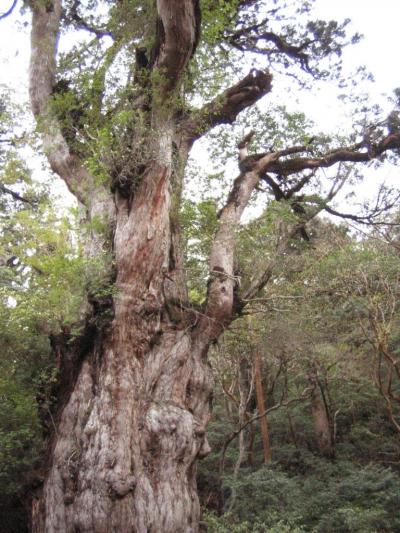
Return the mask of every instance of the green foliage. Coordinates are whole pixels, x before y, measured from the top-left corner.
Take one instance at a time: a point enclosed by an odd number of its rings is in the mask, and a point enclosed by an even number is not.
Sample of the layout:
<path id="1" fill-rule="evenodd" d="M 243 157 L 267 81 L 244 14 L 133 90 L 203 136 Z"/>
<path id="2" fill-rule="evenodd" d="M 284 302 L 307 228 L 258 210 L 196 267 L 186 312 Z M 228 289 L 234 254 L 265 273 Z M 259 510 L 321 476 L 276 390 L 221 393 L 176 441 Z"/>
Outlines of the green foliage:
<path id="1" fill-rule="evenodd" d="M 279 263 L 273 282 L 258 301 L 252 303 L 251 333 L 248 320 L 237 321 L 232 331 L 226 333 L 212 357 L 214 371 L 225 389 L 217 388 L 215 414 L 209 431 L 210 442 L 215 452 L 206 458 L 199 471 L 199 490 L 209 509 L 223 514 L 206 514 L 205 519 L 210 531 L 303 531 L 313 533 L 361 533 L 400 532 L 398 504 L 400 484 L 397 467 L 399 456 L 398 433 L 386 411 L 386 404 L 376 383 L 376 354 L 372 346 L 376 342 L 384 342 L 393 358 L 398 356 L 398 285 L 399 259 L 396 249 L 373 238 L 353 239 L 344 227 L 339 227 L 317 220 L 309 229 L 312 240 L 306 255 L 293 241 L 293 251 Z M 315 430 L 309 400 L 275 410 L 268 417 L 273 463 L 267 467 L 263 466 L 262 444 L 257 421 L 254 425 L 255 436 L 251 437 L 250 425 L 244 431 L 244 442 L 254 450 L 252 460 L 245 454 L 238 476 L 231 475 L 238 457 L 237 441 L 233 441 L 225 452 L 225 471 L 219 476 L 223 441 L 238 427 L 237 392 L 238 368 L 245 363 L 251 368 L 254 346 L 263 359 L 263 376 L 267 405 L 271 406 L 283 399 L 299 396 L 307 387 L 310 365 L 316 365 L 332 430 L 335 434 L 336 460 L 330 461 L 320 456 L 315 437 Z M 273 251 L 269 249 L 276 221 L 286 219 L 279 205 L 275 218 L 261 217 L 243 226 L 239 238 L 240 260 L 243 271 L 257 268 L 256 263 L 246 264 L 252 246 L 266 260 Z M 247 407 L 249 417 L 256 412 L 252 396 Z M 399 389 L 394 371 L 391 384 L 394 392 Z M 398 405 L 393 401 L 393 414 L 398 417 Z M 230 508 L 233 491 L 235 495 L 234 506 Z"/>
<path id="2" fill-rule="evenodd" d="M 181 211 L 179 216 L 184 235 L 186 245 L 185 250 L 186 267 L 188 272 L 189 294 L 191 299 L 199 304 L 203 302 L 205 295 L 205 281 L 208 277 L 208 257 L 211 249 L 212 241 L 218 226 L 216 203 L 212 200 L 206 200 L 198 203 L 187 201 L 183 202 Z"/>
<path id="3" fill-rule="evenodd" d="M 307 531 L 302 528 L 291 523 L 285 519 L 281 519 L 272 512 L 269 516 L 268 525 L 267 523 L 258 521 L 254 522 L 243 521 L 239 523 L 235 520 L 235 518 L 228 514 L 219 517 L 212 513 L 205 513 L 203 519 L 203 520 L 207 527 L 207 531 L 211 533 L 284 533 L 303 533 Z"/>
<path id="4" fill-rule="evenodd" d="M 2 496 L 9 496 L 18 493 L 24 483 L 28 483 L 31 470 L 38 458 L 41 447 L 41 433 L 37 417 L 36 398 L 36 389 L 27 382 L 27 369 L 25 369 L 26 375 L 22 376 L 16 370 L 13 375 L 5 374 L 0 381 L 0 405 L 1 409 L 0 422 L 0 488 Z M 21 377 L 25 377 L 25 381 L 21 384 Z M 1 367 L 4 369 L 4 362 Z"/>
<path id="5" fill-rule="evenodd" d="M 389 469 L 376 466 L 363 467 L 347 462 L 329 463 L 305 454 L 305 459 L 308 469 L 305 475 L 289 475 L 276 465 L 261 468 L 255 471 L 244 471 L 235 483 L 237 494 L 236 502 L 231 515 L 224 515 L 220 520 L 214 517 L 208 518 L 211 531 L 234 531 L 258 531 L 262 532 L 283 531 L 322 533 L 367 533 L 400 532 L 400 512 L 398 511 L 400 483 L 397 475 Z M 226 479 L 227 487 L 232 487 L 231 483 Z"/>
<path id="6" fill-rule="evenodd" d="M 87 158 L 86 163 L 89 169 L 100 183 L 109 183 L 113 185 L 118 182 L 119 186 L 125 189 L 129 185 L 131 192 L 137 186 L 140 175 L 151 154 L 151 132 L 144 113 L 138 110 L 134 111 L 129 109 L 130 105 L 128 100 L 125 107 L 121 106 L 120 110 L 115 112 L 110 120 L 97 130 L 95 142 L 89 140 L 88 145 L 92 152 Z"/>
<path id="7" fill-rule="evenodd" d="M 13 319 L 17 325 L 28 320 L 36 323 L 38 328 L 48 333 L 55 331 L 62 325 L 70 324 L 75 320 L 82 297 L 85 278 L 84 273 L 85 265 L 73 243 L 73 226 L 67 218 L 60 218 L 43 205 L 36 211 L 25 209 L 14 214 L 12 221 L 6 220 L 5 236 L 7 240 L 6 247 L 16 258 L 17 265 L 13 273 L 13 280 L 3 289 L 2 296 L 5 302 L 10 296 L 13 300 Z"/>
<path id="8" fill-rule="evenodd" d="M 208 45 L 214 45 L 221 41 L 223 35 L 235 20 L 240 2 L 239 0 L 221 0 L 217 1 L 213 0 L 201 0 L 200 5 L 202 16 L 203 29 L 202 38 Z"/>
<path id="9" fill-rule="evenodd" d="M 280 202 L 267 189 L 258 218 L 247 219 L 238 230 L 236 275 L 242 290 L 251 277 L 273 261 L 275 269 L 270 285 L 246 308 L 256 316 L 250 330 L 244 319 L 238 320 L 213 352 L 212 363 L 221 388 L 215 394 L 216 409 L 209 436 L 215 451 L 200 466 L 199 485 L 210 508 L 222 512 L 232 503 L 232 511 L 221 516 L 206 511 L 205 522 L 213 532 L 326 533 L 400 533 L 398 473 L 380 464 L 399 463 L 398 437 L 384 411 L 382 398 L 371 382 L 371 368 L 383 344 L 390 354 L 399 355 L 398 286 L 399 261 L 396 253 L 367 239 L 351 239 L 346 230 L 321 221 L 309 226 L 310 244 L 294 236 L 287 251 L 277 258 L 278 241 L 287 228 L 302 221 L 293 208 L 299 196 Z M 77 336 L 85 310 L 80 307 L 85 292 L 97 301 L 112 295 L 113 260 L 107 252 L 92 260 L 83 260 L 75 212 L 62 215 L 43 201 L 46 190 L 31 183 L 29 170 L 12 148 L 5 152 L 0 145 L 0 182 L 25 195 L 17 207 L 6 194 L 0 194 L 0 301 L 0 340 L 3 347 L 0 370 L 0 512 L 5 500 L 21 495 L 40 452 L 41 438 L 35 403 L 39 396 L 50 402 L 49 392 L 58 378 L 47 339 L 60 331 Z M 130 196 L 152 157 L 151 103 L 156 102 L 163 73 L 156 69 L 151 75 L 132 61 L 139 49 L 151 63 L 156 34 L 156 3 L 152 0 L 90 0 L 84 3 L 67 0 L 63 3 L 65 28 L 78 25 L 74 12 L 104 35 L 91 40 L 76 31 L 76 44 L 61 57 L 51 108 L 73 153 L 80 156 L 97 181 Z M 347 20 L 341 23 L 311 19 L 312 1 L 201 0 L 202 32 L 196 54 L 191 58 L 180 93 L 168 101 L 184 122 L 193 105 L 198 107 L 254 68 L 290 76 L 303 86 L 319 79 L 336 78 L 340 86 L 342 47 L 360 38 L 346 36 Z M 218 209 L 237 170 L 237 144 L 249 129 L 256 130 L 249 152 L 266 152 L 306 144 L 305 153 L 317 156 L 351 139 L 320 133 L 302 112 L 291 112 L 283 105 L 279 94 L 279 105 L 256 106 L 242 113 L 234 127 L 218 126 L 208 137 L 204 151 L 213 160 L 201 191 L 196 175 L 196 201 L 186 199 L 180 209 L 174 197 L 174 213 L 183 228 L 190 300 L 198 304 L 204 303 L 208 273 L 208 257 L 218 225 Z M 309 387 L 309 371 L 314 364 L 336 446 L 336 461 L 326 461 L 318 453 L 309 397 L 269 414 L 274 464 L 262 466 L 262 445 L 256 422 L 245 429 L 245 440 L 254 453 L 253 460 L 244 461 L 237 477 L 230 474 L 239 454 L 236 441 L 226 451 L 224 472 L 219 455 L 227 436 L 238 427 L 238 363 L 247 365 L 250 383 L 253 352 L 256 348 L 264 361 L 263 375 L 268 407 L 300 395 Z M 321 206 L 323 188 L 330 189 L 329 180 L 310 180 L 300 195 L 305 210 Z M 0 98 L 0 136 L 7 133 L 14 119 Z M 101 218 L 80 226 L 87 233 L 110 233 Z M 242 28 L 257 26 L 264 35 L 261 45 L 252 33 L 235 41 Z M 293 187 L 304 175 L 275 177 L 283 190 Z M 248 417 L 256 414 L 254 394 L 249 394 Z M 283 39 L 267 40 L 269 31 Z M 391 391 L 398 394 L 400 385 L 396 381 Z"/>

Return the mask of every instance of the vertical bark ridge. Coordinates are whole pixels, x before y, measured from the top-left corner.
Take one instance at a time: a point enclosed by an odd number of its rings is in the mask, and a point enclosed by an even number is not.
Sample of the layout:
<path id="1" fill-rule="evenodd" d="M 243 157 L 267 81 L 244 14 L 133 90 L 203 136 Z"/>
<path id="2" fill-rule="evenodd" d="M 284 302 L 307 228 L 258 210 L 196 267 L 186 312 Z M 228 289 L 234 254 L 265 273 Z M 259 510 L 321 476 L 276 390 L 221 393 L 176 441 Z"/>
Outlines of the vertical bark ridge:
<path id="1" fill-rule="evenodd" d="M 156 65 L 159 79 L 156 80 L 156 85 L 160 91 L 158 95 L 162 104 L 166 98 L 170 97 L 179 83 L 183 72 L 196 47 L 199 33 L 200 21 L 199 17 L 198 0 L 157 0 L 157 9 L 159 21 L 158 43 L 157 41 L 158 54 Z"/>
<path id="2" fill-rule="evenodd" d="M 321 455 L 331 459 L 334 457 L 334 445 L 332 437 L 332 432 L 327 410 L 323 400 L 321 389 L 318 376 L 318 371 L 315 365 L 313 363 L 308 375 L 309 382 L 312 388 L 311 395 L 311 408 L 314 426 L 315 438 L 318 449 Z"/>

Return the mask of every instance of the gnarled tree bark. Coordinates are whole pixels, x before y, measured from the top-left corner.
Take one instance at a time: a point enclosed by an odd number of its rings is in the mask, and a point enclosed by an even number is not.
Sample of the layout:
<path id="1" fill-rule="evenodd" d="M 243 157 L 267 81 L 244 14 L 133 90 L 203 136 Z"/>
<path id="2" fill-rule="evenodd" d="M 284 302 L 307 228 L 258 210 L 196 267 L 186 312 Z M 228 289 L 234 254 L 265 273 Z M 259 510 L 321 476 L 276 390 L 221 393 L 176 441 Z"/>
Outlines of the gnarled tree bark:
<path id="1" fill-rule="evenodd" d="M 208 419 L 212 381 L 205 357 L 209 340 L 198 338 L 184 321 L 176 324 L 168 314 L 166 280 L 175 280 L 174 240 L 171 225 L 171 191 L 173 143 L 178 135 L 165 100 L 172 97 L 194 48 L 196 31 L 195 2 L 158 2 L 158 14 L 163 30 L 154 69 L 159 71 L 151 127 L 158 132 L 152 139 L 152 158 L 145 170 L 134 196 L 127 198 L 117 190 L 114 194 L 97 186 L 76 155 L 72 153 L 50 109 L 52 91 L 55 81 L 55 57 L 61 13 L 61 1 L 32 3 L 33 21 L 32 36 L 31 91 L 32 108 L 40 123 L 44 144 L 52 169 L 66 181 L 71 190 L 86 207 L 90 218 L 96 214 L 115 226 L 112 245 L 116 266 L 115 294 L 112 303 L 113 319 L 105 325 L 83 332 L 80 350 L 64 343 L 59 348 L 64 394 L 55 422 L 58 430 L 52 437 L 48 471 L 42 491 L 34 498 L 32 524 L 34 532 L 45 532 L 178 531 L 196 531 L 199 518 L 199 506 L 196 491 L 195 460 L 209 452 L 204 430 Z M 70 378 L 66 385 L 66 359 L 72 360 Z"/>

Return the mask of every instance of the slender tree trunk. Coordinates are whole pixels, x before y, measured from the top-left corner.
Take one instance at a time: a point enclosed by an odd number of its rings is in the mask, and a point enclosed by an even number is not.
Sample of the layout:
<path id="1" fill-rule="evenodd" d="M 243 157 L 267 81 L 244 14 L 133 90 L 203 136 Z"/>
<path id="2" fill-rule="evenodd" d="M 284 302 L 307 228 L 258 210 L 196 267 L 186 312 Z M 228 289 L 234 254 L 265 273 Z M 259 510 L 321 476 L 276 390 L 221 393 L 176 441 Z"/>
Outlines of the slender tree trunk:
<path id="1" fill-rule="evenodd" d="M 238 410 L 238 426 L 241 427 L 245 422 L 247 409 L 253 390 L 253 375 L 249 380 L 249 366 L 246 358 L 242 358 L 239 363 L 238 368 L 239 403 Z M 238 456 L 234 467 L 233 476 L 233 481 L 228 511 L 230 514 L 234 508 L 237 496 L 236 483 L 243 460 L 245 452 L 245 431 L 240 431 L 238 439 Z"/>
<path id="2" fill-rule="evenodd" d="M 247 449 L 247 461 L 249 466 L 253 466 L 254 462 L 254 442 L 256 434 L 256 430 L 255 426 L 252 422 L 249 427 L 249 433 Z"/>
<path id="3" fill-rule="evenodd" d="M 317 370 L 314 365 L 309 372 L 309 382 L 312 387 L 311 398 L 311 406 L 314 428 L 315 437 L 318 449 L 320 454 L 328 458 L 334 458 L 334 445 L 333 443 L 331 427 L 326 407 L 323 399 L 318 378 Z"/>
<path id="4" fill-rule="evenodd" d="M 264 392 L 262 384 L 261 367 L 261 362 L 259 353 L 257 349 L 254 349 L 253 356 L 254 371 L 255 389 L 258 413 L 262 415 L 266 410 Z M 266 415 L 260 418 L 260 426 L 263 446 L 264 458 L 264 463 L 266 464 L 270 463 L 272 458 L 267 417 Z"/>
<path id="5" fill-rule="evenodd" d="M 294 429 L 292 417 L 290 413 L 290 411 L 287 407 L 286 411 L 289 427 L 290 435 L 293 443 L 296 448 L 298 448 L 298 446 L 295 429 Z"/>

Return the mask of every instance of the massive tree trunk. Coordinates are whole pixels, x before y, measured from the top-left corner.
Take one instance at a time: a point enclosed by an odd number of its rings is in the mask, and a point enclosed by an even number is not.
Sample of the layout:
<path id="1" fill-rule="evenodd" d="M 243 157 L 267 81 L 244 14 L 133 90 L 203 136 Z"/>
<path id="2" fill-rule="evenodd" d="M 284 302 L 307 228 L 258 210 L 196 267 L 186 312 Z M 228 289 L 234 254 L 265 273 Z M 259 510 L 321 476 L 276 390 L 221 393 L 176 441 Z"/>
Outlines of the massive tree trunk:
<path id="1" fill-rule="evenodd" d="M 238 112 L 270 89 L 270 76 L 263 73 L 248 77 L 246 90 L 242 95 L 243 83 L 222 97 L 223 105 L 211 104 L 207 112 L 189 118 L 185 127 L 177 128 L 174 97 L 181 77 L 196 45 L 199 21 L 196 0 L 157 2 L 160 41 L 152 65 L 152 102 L 149 127 L 150 158 L 145 168 L 130 178 L 136 184 L 132 193 L 117 187 L 112 191 L 96 183 L 67 142 L 51 108 L 52 93 L 55 82 L 55 58 L 62 7 L 60 0 L 45 3 L 32 2 L 33 21 L 30 93 L 33 111 L 39 122 L 45 149 L 52 169 L 59 174 L 86 208 L 89 219 L 100 216 L 112 235 L 90 235 L 87 250 L 92 255 L 101 248 L 113 254 L 116 274 L 112 298 L 104 300 L 91 296 L 92 311 L 81 336 L 73 341 L 64 335 L 53 342 L 59 367 L 58 407 L 51 418 L 56 430 L 50 439 L 44 484 L 33 500 L 32 528 L 35 533 L 92 532 L 189 532 L 198 530 L 200 511 L 196 488 L 196 461 L 210 452 L 204 430 L 210 414 L 212 379 L 206 357 L 210 343 L 216 339 L 232 315 L 232 289 L 226 293 L 225 285 L 232 287 L 233 271 L 232 252 L 224 263 L 228 276 L 220 270 L 209 286 L 213 296 L 209 312 L 199 317 L 194 312 L 182 310 L 187 297 L 183 273 L 176 213 L 187 154 L 206 117 L 210 127 L 218 121 L 232 121 Z M 230 209 L 230 226 L 224 229 L 225 236 L 233 230 L 246 203 L 241 200 L 239 208 Z M 211 269 L 217 266 L 222 253 L 216 244 Z M 224 321 L 217 295 L 224 295 Z M 180 158 L 180 164 L 173 166 L 173 157 Z M 252 188 L 244 191 L 248 198 Z"/>
<path id="2" fill-rule="evenodd" d="M 74 531 L 104 533 L 123 531 L 196 531 L 200 511 L 196 493 L 195 470 L 196 459 L 209 451 L 204 429 L 208 419 L 212 381 L 205 357 L 208 346 L 185 323 L 177 324 L 171 320 L 165 305 L 165 279 L 174 277 L 171 262 L 171 238 L 169 216 L 171 167 L 169 160 L 153 162 L 129 209 L 125 199 L 120 199 L 117 205 L 114 245 L 117 273 L 113 303 L 114 316 L 111 322 L 98 330 L 91 331 L 92 337 L 78 360 L 76 351 L 70 355 L 78 367 L 76 381 L 71 382 L 70 397 L 60 413 L 49 472 L 40 498 L 35 505 L 32 530 L 52 532 Z M 172 144 L 164 131 L 162 142 Z M 68 356 L 67 347 L 61 348 L 63 358 Z"/>
<path id="3" fill-rule="evenodd" d="M 115 228 L 112 243 L 116 273 L 115 287 L 110 305 L 114 318 L 107 320 L 105 306 L 93 301 L 94 313 L 81 338 L 69 345 L 66 338 L 57 345 L 60 369 L 59 410 L 55 421 L 57 429 L 52 439 L 48 469 L 42 491 L 34 500 L 32 524 L 34 532 L 172 532 L 197 530 L 200 510 L 196 490 L 196 460 L 210 451 L 204 433 L 209 416 L 212 381 L 205 357 L 211 337 L 192 327 L 187 320 L 173 321 L 168 310 L 168 300 L 178 296 L 184 299 L 185 287 L 179 286 L 179 250 L 175 241 L 171 221 L 171 187 L 173 145 L 176 141 L 176 131 L 165 101 L 188 60 L 194 44 L 195 25 L 193 3 L 159 2 L 159 13 L 164 25 L 164 46 L 157 59 L 157 68 L 163 71 L 164 83 L 158 87 L 158 105 L 153 111 L 152 157 L 142 175 L 134 196 L 123 195 L 117 190 L 114 195 L 97 189 L 69 149 L 46 107 L 54 80 L 49 47 L 54 50 L 61 7 L 60 2 L 54 2 L 51 10 L 40 4 L 33 7 L 33 49 L 31 69 L 31 95 L 34 112 L 47 120 L 42 126 L 53 169 L 65 179 L 74 193 L 85 203 L 90 217 L 100 212 L 105 197 L 114 201 L 115 209 L 108 210 L 109 221 Z M 180 33 L 181 42 L 169 44 L 171 17 L 187 31 Z M 47 53 L 51 65 L 44 61 Z"/>

